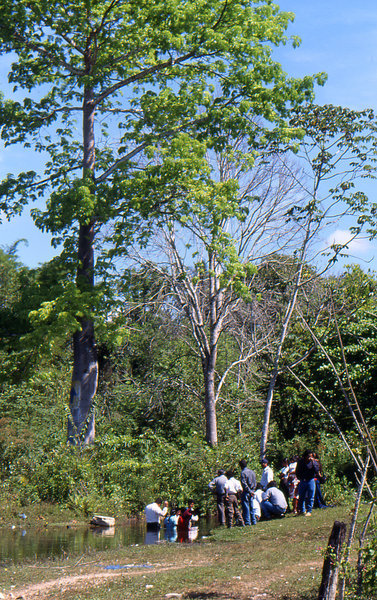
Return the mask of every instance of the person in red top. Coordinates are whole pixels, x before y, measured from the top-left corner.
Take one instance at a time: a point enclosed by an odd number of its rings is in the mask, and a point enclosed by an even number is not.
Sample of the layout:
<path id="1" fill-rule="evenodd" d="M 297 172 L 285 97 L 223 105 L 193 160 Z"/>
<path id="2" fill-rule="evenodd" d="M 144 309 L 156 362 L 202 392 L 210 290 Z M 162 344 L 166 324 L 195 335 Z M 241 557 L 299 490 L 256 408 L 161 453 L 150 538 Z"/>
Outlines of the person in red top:
<path id="1" fill-rule="evenodd" d="M 188 502 L 188 506 L 184 511 L 182 515 L 182 519 L 181 526 L 184 527 L 189 528 L 191 523 L 198 520 L 198 516 L 194 514 L 195 505 L 193 500 L 189 500 Z"/>
<path id="2" fill-rule="evenodd" d="M 198 521 L 199 517 L 194 514 L 195 505 L 193 500 L 190 499 L 188 502 L 188 507 L 185 509 L 181 509 L 181 514 L 178 520 L 178 538 L 180 542 L 188 541 L 189 537 L 189 530 L 193 522 Z"/>

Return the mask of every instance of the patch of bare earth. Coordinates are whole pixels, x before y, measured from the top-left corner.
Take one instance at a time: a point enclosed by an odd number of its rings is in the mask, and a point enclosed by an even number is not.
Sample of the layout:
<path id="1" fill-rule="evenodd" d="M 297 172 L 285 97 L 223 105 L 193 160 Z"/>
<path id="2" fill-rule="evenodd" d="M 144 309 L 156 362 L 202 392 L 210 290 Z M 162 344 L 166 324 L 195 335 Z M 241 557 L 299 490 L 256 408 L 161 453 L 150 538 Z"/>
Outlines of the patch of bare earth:
<path id="1" fill-rule="evenodd" d="M 188 591 L 181 596 L 188 600 L 273 600 L 277 597 L 271 594 L 268 589 L 272 583 L 299 575 L 306 569 L 321 567 L 321 561 L 298 563 L 284 569 L 284 575 L 279 571 L 270 571 L 261 575 L 257 573 L 244 573 L 239 578 L 235 577 L 224 586 L 224 582 L 214 582 L 199 591 Z M 79 575 L 65 576 L 14 590 L 6 596 L 6 600 L 22 599 L 29 600 L 36 598 L 42 600 L 58 593 L 105 585 L 109 580 L 114 580 L 121 577 L 134 577 L 152 573 L 207 566 L 212 564 L 210 560 L 204 562 L 175 565 L 155 565 L 151 568 L 130 568 L 122 570 L 104 572 L 101 570 Z"/>
<path id="2" fill-rule="evenodd" d="M 202 566 L 202 563 L 195 564 L 190 561 L 190 564 L 172 565 L 155 565 L 151 568 L 133 568 L 121 569 L 114 571 L 103 572 L 104 566 L 101 570 L 80 575 L 64 576 L 61 577 L 14 590 L 6 596 L 6 600 L 11 600 L 19 598 L 23 598 L 26 600 L 30 600 L 36 597 L 40 600 L 47 597 L 53 593 L 78 590 L 84 587 L 88 588 L 103 585 L 108 581 L 121 577 L 131 577 L 148 574 L 183 569 L 190 567 Z"/>

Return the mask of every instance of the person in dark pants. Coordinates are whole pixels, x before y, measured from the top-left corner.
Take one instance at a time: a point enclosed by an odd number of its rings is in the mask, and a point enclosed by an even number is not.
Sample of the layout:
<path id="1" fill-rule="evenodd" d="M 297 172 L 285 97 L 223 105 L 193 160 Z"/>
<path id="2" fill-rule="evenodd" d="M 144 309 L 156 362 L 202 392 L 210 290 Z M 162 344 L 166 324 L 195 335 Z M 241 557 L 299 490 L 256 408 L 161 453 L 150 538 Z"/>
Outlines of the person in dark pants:
<path id="1" fill-rule="evenodd" d="M 158 531 L 160 528 L 160 520 L 165 517 L 168 511 L 168 501 L 163 502 L 161 498 L 157 498 L 154 502 L 147 505 L 145 509 L 145 513 L 147 528 L 148 531 Z M 163 508 L 160 507 L 163 503 Z"/>
<path id="2" fill-rule="evenodd" d="M 269 520 L 274 517 L 282 517 L 285 515 L 287 508 L 287 502 L 283 493 L 277 486 L 276 481 L 271 481 L 268 485 L 266 491 L 263 496 L 263 500 L 261 506 L 263 514 L 266 520 Z"/>
<path id="3" fill-rule="evenodd" d="M 314 460 L 318 463 L 319 471 L 318 475 L 315 479 L 316 487 L 315 491 L 314 506 L 316 508 L 327 508 L 327 506 L 323 496 L 320 483 L 321 484 L 327 480 L 323 472 L 323 468 L 318 456 L 318 454 L 313 452 Z"/>
<path id="4" fill-rule="evenodd" d="M 219 468 L 217 476 L 209 483 L 209 489 L 216 495 L 217 507 L 217 513 L 218 521 L 221 526 L 225 525 L 225 498 L 226 494 L 225 489 L 225 485 L 228 479 L 225 474 L 225 470 Z"/>
<path id="5" fill-rule="evenodd" d="M 239 463 L 241 470 L 241 475 L 240 479 L 242 488 L 241 501 L 244 524 L 247 526 L 256 524 L 256 517 L 253 502 L 254 493 L 256 488 L 256 476 L 255 472 L 247 467 L 247 463 L 245 459 L 242 459 Z"/>
<path id="6" fill-rule="evenodd" d="M 298 512 L 307 516 L 311 516 L 314 502 L 316 483 L 316 478 L 318 478 L 319 470 L 318 462 L 314 458 L 311 450 L 306 450 L 304 453 L 302 458 L 298 461 L 296 469 L 296 475 L 299 480 L 298 489 L 299 500 L 298 501 Z"/>
<path id="7" fill-rule="evenodd" d="M 233 472 L 229 471 L 226 474 L 228 480 L 225 485 L 226 496 L 225 500 L 226 506 L 226 511 L 227 525 L 230 529 L 233 525 L 233 519 L 235 516 L 236 524 L 239 526 L 244 526 L 243 518 L 241 513 L 239 509 L 238 500 L 238 496 L 242 491 L 242 487 L 240 482 L 234 477 Z"/>

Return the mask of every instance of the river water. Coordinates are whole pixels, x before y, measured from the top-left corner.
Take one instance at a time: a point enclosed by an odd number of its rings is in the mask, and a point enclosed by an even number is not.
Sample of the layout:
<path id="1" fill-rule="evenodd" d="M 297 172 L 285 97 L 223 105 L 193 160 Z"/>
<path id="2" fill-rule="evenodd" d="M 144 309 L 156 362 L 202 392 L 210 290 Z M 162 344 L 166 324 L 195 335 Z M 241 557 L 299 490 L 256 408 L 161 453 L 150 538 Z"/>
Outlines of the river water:
<path id="1" fill-rule="evenodd" d="M 78 556 L 91 550 L 98 550 L 115 549 L 135 545 L 166 543 L 191 543 L 200 540 L 209 535 L 210 530 L 216 526 L 216 520 L 202 518 L 199 522 L 199 526 L 191 529 L 188 536 L 181 535 L 175 528 L 166 530 L 162 528 L 159 532 L 147 532 L 143 521 L 132 521 L 109 528 L 104 529 L 88 527 L 65 527 L 29 528 L 24 524 L 7 528 L 0 528 L 0 566 L 5 566 L 9 563 L 20 563 L 55 557 L 60 558 L 67 556 Z"/>

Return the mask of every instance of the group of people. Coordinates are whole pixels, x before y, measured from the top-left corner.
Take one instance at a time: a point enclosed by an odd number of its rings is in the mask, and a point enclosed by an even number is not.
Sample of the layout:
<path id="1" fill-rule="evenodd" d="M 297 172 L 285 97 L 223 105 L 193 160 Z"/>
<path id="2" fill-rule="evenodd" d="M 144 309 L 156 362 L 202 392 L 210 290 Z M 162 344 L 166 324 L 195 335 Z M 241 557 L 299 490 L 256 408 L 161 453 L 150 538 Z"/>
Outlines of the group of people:
<path id="1" fill-rule="evenodd" d="M 310 450 L 306 450 L 301 458 L 283 459 L 279 474 L 279 484 L 274 479 L 274 473 L 266 457 L 261 460 L 262 473 L 259 482 L 254 471 L 248 467 L 245 459 L 239 460 L 240 472 L 240 479 L 236 478 L 233 471 L 219 470 L 216 477 L 207 485 L 216 496 L 218 520 L 220 525 L 225 525 L 229 527 L 254 525 L 261 519 L 283 518 L 288 510 L 296 514 L 311 516 L 315 500 L 320 508 L 326 507 L 321 493 L 320 484 L 325 480 L 318 456 Z M 172 510 L 168 516 L 168 502 L 159 498 L 145 507 L 147 533 L 158 533 L 163 522 L 168 541 L 173 541 L 169 536 L 169 532 L 173 532 L 174 540 L 187 541 L 199 518 L 195 511 L 195 505 L 193 500 L 188 501 L 187 507 Z M 291 500 L 292 506 L 288 505 Z"/>
<path id="2" fill-rule="evenodd" d="M 311 516 L 315 499 L 320 507 L 326 507 L 321 493 L 320 484 L 324 479 L 321 465 L 317 456 L 310 450 L 306 450 L 300 460 L 296 457 L 290 460 L 285 458 L 279 473 L 279 484 L 274 479 L 274 473 L 267 459 L 261 459 L 262 474 L 258 483 L 254 470 L 248 468 L 246 460 L 242 459 L 239 463 L 241 471 L 239 480 L 235 477 L 232 471 L 219 470 L 216 477 L 209 484 L 209 489 L 216 495 L 218 521 L 220 525 L 231 527 L 235 524 L 239 526 L 255 525 L 261 518 L 268 520 L 272 518 L 283 517 L 289 509 L 295 514 L 302 514 L 306 516 Z M 288 505 L 291 499 L 292 508 Z"/>
<path id="3" fill-rule="evenodd" d="M 145 513 L 147 529 L 147 533 L 152 534 L 151 539 L 157 537 L 153 534 L 160 531 L 162 521 L 164 526 L 167 540 L 170 541 L 189 541 L 198 530 L 194 531 L 194 527 L 198 523 L 199 517 L 195 512 L 195 505 L 193 500 L 189 500 L 186 507 L 171 510 L 170 514 L 168 514 L 168 501 L 163 502 L 161 498 L 157 498 L 154 502 L 146 506 Z"/>

